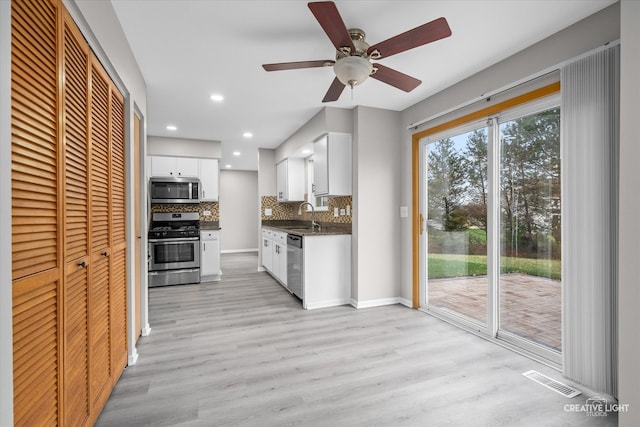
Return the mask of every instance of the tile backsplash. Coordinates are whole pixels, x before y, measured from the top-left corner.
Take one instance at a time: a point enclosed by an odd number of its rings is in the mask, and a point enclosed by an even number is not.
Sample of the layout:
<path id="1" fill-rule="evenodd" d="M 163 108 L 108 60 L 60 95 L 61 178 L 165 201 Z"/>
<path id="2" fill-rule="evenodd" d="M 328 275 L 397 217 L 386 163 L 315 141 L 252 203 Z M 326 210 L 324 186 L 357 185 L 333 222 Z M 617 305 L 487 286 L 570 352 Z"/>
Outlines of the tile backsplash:
<path id="1" fill-rule="evenodd" d="M 299 206 L 301 202 L 278 202 L 276 196 L 261 196 L 261 218 L 263 221 L 282 220 L 311 220 L 311 212 L 303 208 L 302 215 L 297 214 Z M 344 209 L 348 206 L 353 207 L 352 202 L 352 196 L 343 196 L 339 197 L 332 197 L 328 199 L 329 211 L 316 211 L 316 221 L 323 223 L 336 223 L 351 224 L 352 220 L 352 215 L 345 215 L 334 217 L 334 208 Z M 265 216 L 265 208 L 269 208 L 273 211 L 271 216 Z"/>
<path id="2" fill-rule="evenodd" d="M 151 212 L 193 212 L 197 211 L 200 215 L 200 221 L 219 221 L 219 202 L 202 202 L 197 205 L 181 204 L 155 204 L 151 205 Z M 204 211 L 210 211 L 211 215 L 204 215 Z"/>

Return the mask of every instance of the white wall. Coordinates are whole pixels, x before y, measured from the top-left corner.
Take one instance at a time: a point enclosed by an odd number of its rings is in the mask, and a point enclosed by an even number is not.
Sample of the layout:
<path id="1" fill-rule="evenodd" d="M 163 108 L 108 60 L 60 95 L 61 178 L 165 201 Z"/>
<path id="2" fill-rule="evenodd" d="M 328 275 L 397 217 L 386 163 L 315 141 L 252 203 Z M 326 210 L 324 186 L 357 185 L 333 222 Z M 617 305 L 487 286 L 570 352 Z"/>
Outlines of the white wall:
<path id="1" fill-rule="evenodd" d="M 220 202 L 219 207 L 220 211 L 221 241 L 221 248 L 223 252 L 257 250 L 259 243 L 258 234 L 259 211 L 255 202 L 258 197 L 258 171 L 241 171 L 221 170 L 220 175 Z"/>
<path id="2" fill-rule="evenodd" d="M 640 222 L 638 216 L 640 209 L 640 194 L 636 185 L 640 180 L 640 170 L 638 166 L 640 159 L 640 143 L 638 130 L 640 93 L 640 28 L 640 2 L 633 0 L 622 0 L 621 6 L 621 74 L 620 137 L 620 195 L 619 276 L 619 360 L 618 396 L 620 403 L 629 404 L 630 412 L 619 414 L 619 427 L 640 426 L 640 342 L 638 329 L 640 324 L 640 290 L 637 266 L 640 261 Z"/>
<path id="3" fill-rule="evenodd" d="M 11 78 L 10 72 L 11 56 L 11 3 L 7 1 L 0 1 L 0 362 L 0 426 L 13 426 L 13 381 L 12 322 L 11 249 L 12 238 L 11 229 L 11 143 L 11 130 L 10 126 L 11 118 L 11 100 L 10 96 Z"/>
<path id="4" fill-rule="evenodd" d="M 218 141 L 193 139 L 161 137 L 149 135 L 147 138 L 147 155 L 175 156 L 180 157 L 208 158 L 221 159 L 221 142 Z"/>
<path id="5" fill-rule="evenodd" d="M 357 307 L 363 307 L 397 302 L 397 298 L 400 293 L 400 236 L 398 232 L 400 225 L 399 211 L 402 168 L 401 160 L 400 113 L 367 107 L 356 107 L 353 116 L 353 205 L 352 244 L 352 300 Z"/>

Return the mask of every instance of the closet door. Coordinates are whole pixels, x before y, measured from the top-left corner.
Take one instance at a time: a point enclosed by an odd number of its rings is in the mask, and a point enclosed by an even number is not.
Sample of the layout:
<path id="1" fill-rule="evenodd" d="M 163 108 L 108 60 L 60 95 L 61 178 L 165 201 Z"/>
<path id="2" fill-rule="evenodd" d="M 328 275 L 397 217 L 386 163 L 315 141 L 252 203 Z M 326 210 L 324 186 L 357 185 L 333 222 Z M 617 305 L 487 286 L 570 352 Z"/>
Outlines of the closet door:
<path id="1" fill-rule="evenodd" d="M 126 248 L 126 199 L 124 103 L 123 96 L 112 87 L 111 96 L 110 134 L 111 138 L 111 223 L 111 232 L 112 244 L 110 281 L 111 279 L 111 328 L 112 371 L 115 375 L 114 384 L 127 363 L 127 329 Z"/>
<path id="2" fill-rule="evenodd" d="M 64 385 L 64 425 L 80 426 L 86 423 L 89 416 L 88 331 L 89 300 L 88 288 L 89 238 L 88 177 L 88 69 L 90 54 L 87 44 L 68 14 L 65 12 L 63 40 L 63 68 L 64 78 L 62 92 L 63 102 L 64 168 L 64 247 L 65 270 L 64 293 L 64 354 L 63 363 Z"/>
<path id="3" fill-rule="evenodd" d="M 62 263 L 59 214 L 60 208 L 58 97 L 58 24 L 60 10 L 58 1 L 15 1 L 11 1 L 12 27 L 11 138 L 12 160 L 12 257 L 14 422 L 16 426 L 55 425 L 59 423 L 60 357 L 61 340 L 60 327 L 61 310 L 60 306 Z"/>
<path id="4" fill-rule="evenodd" d="M 109 259 L 111 248 L 111 242 L 109 230 L 110 187 L 109 183 L 110 167 L 109 119 L 110 94 L 108 80 L 100 65 L 94 60 L 91 66 L 90 85 L 91 89 L 90 100 L 90 213 L 90 248 L 91 260 L 89 272 L 90 276 L 90 322 L 89 326 L 90 336 L 90 375 L 92 404 L 101 409 L 111 390 L 107 386 L 110 382 L 111 375 L 110 286 L 110 267 Z"/>

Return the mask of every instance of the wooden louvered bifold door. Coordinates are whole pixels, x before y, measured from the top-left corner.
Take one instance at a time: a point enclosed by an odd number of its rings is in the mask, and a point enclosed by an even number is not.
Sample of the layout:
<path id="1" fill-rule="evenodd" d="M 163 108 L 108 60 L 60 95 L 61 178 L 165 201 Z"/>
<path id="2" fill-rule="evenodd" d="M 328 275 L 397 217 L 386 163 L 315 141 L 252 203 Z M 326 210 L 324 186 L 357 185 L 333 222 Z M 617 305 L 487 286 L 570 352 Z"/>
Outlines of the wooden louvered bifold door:
<path id="1" fill-rule="evenodd" d="M 57 1 L 12 1 L 11 94 L 12 208 L 12 252 L 14 425 L 19 426 L 54 425 L 59 423 L 60 400 L 59 395 L 60 384 L 61 312 L 60 302 L 62 277 L 60 226 L 58 220 L 61 212 L 59 204 L 60 189 L 59 176 L 58 71 L 58 23 L 60 7 Z"/>
<path id="2" fill-rule="evenodd" d="M 116 376 L 123 370 L 127 362 L 127 319 L 126 258 L 126 202 L 125 145 L 124 100 L 120 93 L 112 89 L 111 94 L 110 136 L 111 144 L 111 225 L 112 246 L 111 263 L 111 326 L 112 338 L 111 343 L 113 371 Z"/>
<path id="3" fill-rule="evenodd" d="M 90 417 L 89 382 L 89 333 L 88 329 L 89 303 L 88 281 L 89 251 L 89 231 L 88 152 L 88 71 L 90 52 L 85 41 L 68 15 L 65 14 L 64 29 L 63 72 L 65 77 L 63 85 L 63 116 L 65 195 L 64 202 L 65 236 L 64 327 L 64 356 L 63 361 L 64 383 L 64 425 L 83 426 Z"/>
<path id="4" fill-rule="evenodd" d="M 16 426 L 87 426 L 95 423 L 127 361 L 125 151 L 125 122 L 124 99 L 95 56 L 60 0 L 12 0 L 12 57 L 11 84 L 13 361 L 14 371 L 14 421 Z"/>
<path id="5" fill-rule="evenodd" d="M 108 78 L 97 61 L 93 61 L 91 67 L 90 82 L 91 86 L 90 101 L 90 149 L 91 153 L 90 178 L 90 192 L 91 196 L 90 213 L 91 224 L 90 239 L 91 244 L 90 289 L 91 308 L 90 319 L 90 348 L 91 356 L 90 365 L 91 385 L 90 389 L 93 403 L 96 407 L 102 407 L 110 392 L 111 362 L 110 273 L 109 257 L 111 252 L 109 225 L 110 191 L 110 152 L 109 129 L 110 92 Z"/>

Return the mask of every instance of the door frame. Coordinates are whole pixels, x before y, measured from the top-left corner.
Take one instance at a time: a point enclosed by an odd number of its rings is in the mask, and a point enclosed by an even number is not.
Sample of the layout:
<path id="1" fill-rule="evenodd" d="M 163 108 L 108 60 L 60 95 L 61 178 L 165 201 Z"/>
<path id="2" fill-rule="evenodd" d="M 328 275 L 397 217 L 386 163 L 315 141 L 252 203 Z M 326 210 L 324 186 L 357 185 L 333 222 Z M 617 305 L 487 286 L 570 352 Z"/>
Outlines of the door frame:
<path id="1" fill-rule="evenodd" d="M 489 314 L 485 328 L 464 320 L 459 321 L 448 316 L 441 316 L 438 310 L 431 309 L 427 311 L 423 304 L 426 300 L 426 273 L 421 260 L 427 254 L 423 236 L 426 229 L 426 212 L 423 211 L 422 180 L 424 173 L 422 161 L 426 144 L 423 140 L 428 137 L 474 122 L 491 119 L 492 123 L 488 132 L 500 132 L 496 117 L 499 113 L 560 92 L 560 82 L 556 81 L 528 92 L 460 116 L 412 134 L 412 308 L 420 309 L 506 347 L 526 355 L 531 358 L 557 369 L 562 369 L 562 355 L 558 355 L 545 347 L 538 346 L 509 333 L 502 331 L 498 332 L 499 322 L 498 303 L 498 292 L 491 286 L 487 294 L 487 306 Z M 494 260 L 499 260 L 499 250 L 498 245 L 499 231 L 494 227 L 488 234 L 488 251 Z M 494 164 L 494 168 L 488 170 L 490 188 L 495 193 L 498 188 L 497 171 L 498 164 Z M 499 211 L 498 201 L 494 197 L 494 201 L 488 208 L 488 221 L 495 221 Z M 489 278 L 499 275 L 498 261 L 494 261 L 487 266 Z M 488 147 L 487 158 L 496 158 L 499 147 Z"/>

